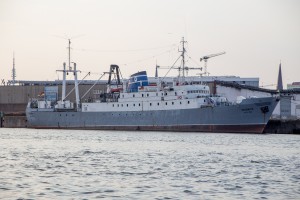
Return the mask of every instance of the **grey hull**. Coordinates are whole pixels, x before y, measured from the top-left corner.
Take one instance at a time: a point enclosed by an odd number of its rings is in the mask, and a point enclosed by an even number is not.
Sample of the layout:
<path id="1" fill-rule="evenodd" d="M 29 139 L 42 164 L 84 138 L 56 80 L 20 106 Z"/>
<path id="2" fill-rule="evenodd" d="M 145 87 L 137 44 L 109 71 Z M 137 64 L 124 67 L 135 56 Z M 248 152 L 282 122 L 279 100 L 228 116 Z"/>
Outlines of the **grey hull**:
<path id="1" fill-rule="evenodd" d="M 165 110 L 155 111 L 150 111 L 98 112 L 80 112 L 70 111 L 66 112 L 50 111 L 39 111 L 36 109 L 27 108 L 26 112 L 28 123 L 28 127 L 35 128 L 50 128 L 73 129 L 90 129 L 113 130 L 141 130 L 150 131 L 154 130 L 161 131 L 178 131 L 213 132 L 231 132 L 262 133 L 279 99 L 272 97 L 247 99 L 240 104 L 234 105 L 225 105 L 192 109 Z M 267 107 L 267 110 L 263 109 Z"/>

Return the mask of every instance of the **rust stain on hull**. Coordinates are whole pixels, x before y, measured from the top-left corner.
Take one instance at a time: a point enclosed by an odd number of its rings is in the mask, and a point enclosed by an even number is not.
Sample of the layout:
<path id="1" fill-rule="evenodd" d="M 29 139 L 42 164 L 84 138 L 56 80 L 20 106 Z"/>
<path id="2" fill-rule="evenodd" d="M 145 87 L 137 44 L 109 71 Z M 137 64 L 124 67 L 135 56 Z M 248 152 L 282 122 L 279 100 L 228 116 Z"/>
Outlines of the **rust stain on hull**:
<path id="1" fill-rule="evenodd" d="M 185 132 L 201 132 L 224 133 L 263 133 L 264 127 L 265 129 L 265 124 L 256 124 L 252 125 L 198 125 L 176 126 L 101 126 L 79 127 L 60 127 L 38 126 L 32 126 L 28 128 L 45 129 L 68 129 L 89 130 L 110 130 L 133 131 L 162 131 Z"/>

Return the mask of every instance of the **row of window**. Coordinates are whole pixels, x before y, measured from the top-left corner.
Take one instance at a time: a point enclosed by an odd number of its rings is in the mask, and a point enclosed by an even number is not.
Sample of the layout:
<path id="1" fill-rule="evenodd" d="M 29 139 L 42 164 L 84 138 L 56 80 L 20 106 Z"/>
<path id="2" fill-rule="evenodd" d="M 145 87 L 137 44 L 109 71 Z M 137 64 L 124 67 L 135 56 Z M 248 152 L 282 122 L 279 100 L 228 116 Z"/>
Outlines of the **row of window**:
<path id="1" fill-rule="evenodd" d="M 168 95 L 167 91 L 166 93 L 161 93 L 161 96 L 167 96 Z M 135 97 L 137 95 L 133 94 L 132 97 Z M 149 97 L 149 93 L 147 93 L 146 96 Z M 177 92 L 175 92 L 175 96 L 177 96 Z M 142 94 L 142 98 L 143 97 L 146 95 Z M 124 94 L 123 93 L 122 98 L 124 98 Z M 156 93 L 156 96 L 158 96 L 158 93 Z M 184 92 L 181 93 L 184 94 Z"/>
<path id="2" fill-rule="evenodd" d="M 187 91 L 188 95 L 190 93 L 203 93 L 207 94 L 210 92 L 206 90 L 190 90 L 192 91 Z"/>
<path id="3" fill-rule="evenodd" d="M 141 106 L 141 104 L 140 103 L 136 104 L 135 103 L 131 105 L 135 106 L 133 107 L 137 106 Z M 116 107 L 123 107 L 123 104 L 116 104 Z M 157 102 L 157 106 L 162 105 L 163 105 L 163 103 L 159 104 L 161 103 Z M 170 105 L 174 105 L 174 102 L 171 102 L 171 104 L 169 104 Z M 154 103 L 149 103 L 150 106 L 154 105 L 152 104 Z M 115 107 L 115 104 L 112 104 L 112 107 Z M 168 101 L 167 103 L 166 101 L 165 104 L 166 105 L 168 105 Z M 130 104 L 126 104 L 126 107 L 130 106 L 128 105 Z M 190 104 L 190 101 L 187 101 L 188 104 Z M 182 104 L 181 100 L 180 103 L 181 104 Z"/>

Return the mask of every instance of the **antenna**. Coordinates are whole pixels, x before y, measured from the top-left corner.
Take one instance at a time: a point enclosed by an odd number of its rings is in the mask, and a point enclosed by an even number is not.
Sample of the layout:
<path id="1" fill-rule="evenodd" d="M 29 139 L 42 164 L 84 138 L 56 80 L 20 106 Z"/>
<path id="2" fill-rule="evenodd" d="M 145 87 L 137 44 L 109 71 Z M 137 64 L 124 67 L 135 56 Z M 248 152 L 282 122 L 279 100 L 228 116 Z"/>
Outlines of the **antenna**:
<path id="1" fill-rule="evenodd" d="M 15 54 L 13 51 L 13 62 L 12 77 L 12 85 L 15 85 L 16 81 L 16 76 L 15 61 Z"/>
<path id="2" fill-rule="evenodd" d="M 68 64 L 69 70 L 72 70 L 71 65 L 71 40 L 74 39 L 84 36 L 84 34 L 79 34 L 81 35 L 77 35 L 72 37 L 67 37 L 55 35 L 52 35 L 52 36 L 63 39 L 68 40 L 68 48 L 67 46 L 68 52 Z"/>
<path id="3" fill-rule="evenodd" d="M 184 45 L 184 44 L 188 42 L 184 40 L 184 37 L 182 37 L 182 41 L 179 43 L 182 43 L 182 50 L 180 51 L 179 49 L 179 52 L 181 52 L 182 62 L 182 75 L 184 78 L 185 74 L 185 50 L 186 52 Z M 179 69 L 179 77 L 180 75 L 180 67 Z"/>

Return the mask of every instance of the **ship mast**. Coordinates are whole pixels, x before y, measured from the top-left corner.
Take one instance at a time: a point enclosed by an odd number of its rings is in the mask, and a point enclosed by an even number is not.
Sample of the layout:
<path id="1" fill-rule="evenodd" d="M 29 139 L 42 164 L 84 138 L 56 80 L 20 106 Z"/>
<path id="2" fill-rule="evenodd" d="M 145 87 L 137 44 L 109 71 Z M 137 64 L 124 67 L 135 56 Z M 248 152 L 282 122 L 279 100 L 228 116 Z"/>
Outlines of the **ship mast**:
<path id="1" fill-rule="evenodd" d="M 75 91 L 76 105 L 77 111 L 80 107 L 79 90 L 78 85 L 77 72 L 81 72 L 78 70 L 77 71 L 76 63 L 72 62 L 74 65 L 74 70 L 72 70 L 71 63 L 71 52 L 70 54 L 71 46 L 71 39 L 68 39 L 69 43 L 68 50 L 68 59 L 69 65 L 67 70 L 66 67 L 66 63 L 63 63 L 63 70 L 56 70 L 62 72 L 63 72 L 63 76 L 62 91 L 62 104 L 63 103 L 66 97 L 66 76 L 69 72 L 74 74 L 74 79 Z"/>
<path id="2" fill-rule="evenodd" d="M 68 67 L 69 65 L 69 70 L 71 70 L 71 63 L 70 59 L 71 61 L 71 56 L 70 52 L 71 48 L 71 39 L 68 39 L 69 43 L 68 50 L 68 62 L 69 60 L 68 65 L 69 63 Z"/>
<path id="3" fill-rule="evenodd" d="M 185 47 L 185 43 L 186 43 L 188 42 L 184 40 L 184 37 L 182 37 L 182 41 L 179 43 L 182 43 L 182 50 L 178 52 L 181 52 L 182 62 L 182 69 L 179 68 L 179 70 L 182 70 L 182 77 L 185 77 L 185 51 L 186 53 Z M 179 75 L 180 77 L 180 72 Z"/>

